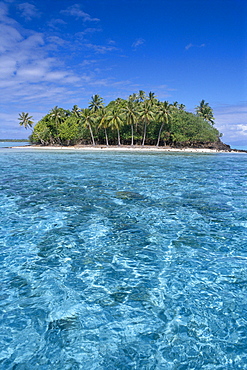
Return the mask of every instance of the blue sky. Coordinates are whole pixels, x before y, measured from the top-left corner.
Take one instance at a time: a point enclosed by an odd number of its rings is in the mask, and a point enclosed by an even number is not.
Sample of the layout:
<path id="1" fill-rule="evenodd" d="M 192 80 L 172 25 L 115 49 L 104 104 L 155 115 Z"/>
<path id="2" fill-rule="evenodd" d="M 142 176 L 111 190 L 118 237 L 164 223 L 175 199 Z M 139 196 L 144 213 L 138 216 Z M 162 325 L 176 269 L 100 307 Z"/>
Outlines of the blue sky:
<path id="1" fill-rule="evenodd" d="M 126 98 L 134 92 L 141 90 L 154 92 L 160 100 L 177 101 L 186 105 L 186 110 L 193 111 L 202 99 L 206 100 L 213 109 L 216 120 L 216 126 L 223 134 L 223 141 L 230 144 L 247 145 L 246 62 L 246 28 L 247 2 L 243 0 L 89 0 L 78 1 L 68 0 L 19 1 L 5 0 L 0 3 L 0 138 L 26 138 L 30 133 L 18 125 L 18 115 L 21 111 L 30 113 L 36 122 L 51 109 L 55 106 L 71 109 L 75 103 L 82 108 L 86 107 L 92 94 L 101 94 L 106 104 L 117 97 Z"/>

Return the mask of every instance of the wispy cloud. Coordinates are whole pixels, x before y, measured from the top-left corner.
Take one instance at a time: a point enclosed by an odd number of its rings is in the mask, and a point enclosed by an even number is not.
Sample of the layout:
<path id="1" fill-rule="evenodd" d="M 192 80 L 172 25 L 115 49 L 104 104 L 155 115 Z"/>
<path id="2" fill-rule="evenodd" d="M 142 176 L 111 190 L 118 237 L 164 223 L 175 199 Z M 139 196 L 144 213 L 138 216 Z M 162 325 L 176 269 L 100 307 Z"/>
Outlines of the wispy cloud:
<path id="1" fill-rule="evenodd" d="M 61 13 L 64 14 L 72 16 L 76 18 L 76 19 L 80 19 L 81 18 L 85 23 L 86 21 L 93 22 L 98 22 L 99 20 L 98 18 L 94 18 L 92 17 L 87 13 L 82 10 L 79 4 L 75 4 L 65 9 L 67 10 L 62 10 Z"/>
<path id="2" fill-rule="evenodd" d="M 84 91 L 84 85 L 89 90 L 91 86 L 110 86 L 111 82 L 108 78 L 104 78 L 102 68 L 91 70 L 88 66 L 99 62 L 98 57 L 92 58 L 88 54 L 86 58 L 82 55 L 83 62 L 77 64 L 79 71 L 66 64 L 66 59 L 68 54 L 75 51 L 75 44 L 72 38 L 64 38 L 62 34 L 46 31 L 45 33 L 39 32 L 24 28 L 16 21 L 8 16 L 8 8 L 6 4 L 0 3 L 0 19 L 2 23 L 0 30 L 0 105 L 8 104 L 10 97 L 13 104 L 20 105 L 24 105 L 21 109 L 25 108 L 25 102 L 32 102 L 32 107 L 46 105 L 51 100 L 58 104 L 63 102 L 78 95 L 78 91 Z M 118 50 L 111 39 L 104 45 L 82 42 L 80 50 L 91 50 L 95 54 L 105 54 Z M 68 14 L 78 17 L 86 21 L 98 21 L 98 18 L 93 18 L 81 10 L 78 4 L 67 9 Z M 22 3 L 19 7 L 27 17 L 34 14 L 35 9 L 27 5 L 30 3 Z M 81 33 L 88 35 L 101 31 L 101 28 L 88 27 Z M 61 18 L 53 19 L 53 25 L 62 25 L 66 24 Z M 61 53 L 57 55 L 56 50 L 59 48 L 62 52 L 66 50 L 66 58 L 61 57 Z M 79 35 L 73 35 L 74 38 Z"/>
<path id="3" fill-rule="evenodd" d="M 1 2 L 0 3 L 0 21 L 4 23 L 2 24 L 6 24 L 17 25 L 17 22 L 13 19 L 8 16 L 8 7 L 5 3 Z"/>
<path id="4" fill-rule="evenodd" d="M 139 38 L 135 40 L 132 44 L 132 48 L 136 49 L 137 48 L 145 43 L 145 40 L 143 38 Z"/>
<path id="5" fill-rule="evenodd" d="M 218 107 L 214 110 L 215 121 L 216 119 L 216 125 L 219 131 L 223 133 L 223 142 L 233 142 L 238 140 L 241 138 L 247 142 L 247 104 L 243 105 L 226 105 Z"/>
<path id="6" fill-rule="evenodd" d="M 62 26 L 66 25 L 67 23 L 63 20 L 59 18 L 57 19 L 52 19 L 52 20 L 48 22 L 48 26 L 53 29 L 57 30 Z"/>
<path id="7" fill-rule="evenodd" d="M 13 27 L 7 24 L 2 24 L 0 28 L 0 52 L 3 53 L 7 51 L 11 51 L 16 45 L 16 43 L 20 42 L 23 38 L 19 31 Z"/>
<path id="8" fill-rule="evenodd" d="M 87 28 L 81 33 L 86 34 L 91 34 L 96 32 L 100 32 L 103 30 L 99 28 L 95 28 L 91 27 L 93 28 Z"/>
<path id="9" fill-rule="evenodd" d="M 83 60 L 80 64 L 80 66 L 90 66 L 98 62 L 98 60 L 94 59 L 87 59 Z"/>
<path id="10" fill-rule="evenodd" d="M 8 17 L 7 9 L 3 6 L 1 15 L 2 25 L 0 29 L 0 48 L 1 52 L 0 59 L 0 107 L 8 106 L 11 98 L 11 104 L 21 111 L 28 111 L 38 109 L 43 109 L 51 104 L 58 105 L 68 104 L 68 101 L 81 102 L 83 95 L 88 96 L 94 92 L 96 87 L 102 88 L 110 86 L 114 81 L 108 77 L 104 79 L 102 69 L 93 70 L 87 66 L 100 62 L 97 58 L 82 57 L 83 62 L 77 65 L 79 72 L 69 65 L 66 65 L 66 60 L 60 57 L 61 53 L 58 54 L 54 53 L 57 47 L 66 50 L 66 56 L 69 50 L 74 52 L 74 46 L 72 42 L 64 38 L 53 33 L 43 33 L 25 29 L 19 24 Z M 112 43 L 104 45 L 99 45 L 91 43 L 86 44 L 82 44 L 84 49 L 92 50 L 96 54 L 105 54 L 118 49 Z M 86 28 L 85 33 L 97 32 L 92 28 Z"/>
<path id="11" fill-rule="evenodd" d="M 18 7 L 21 12 L 21 15 L 27 20 L 31 20 L 32 18 L 39 17 L 40 15 L 40 14 L 36 7 L 32 4 L 26 2 L 26 3 L 19 4 Z"/>
<path id="12" fill-rule="evenodd" d="M 63 64 L 58 58 L 49 56 L 49 45 L 55 43 L 62 46 L 64 41 L 60 38 L 55 36 L 46 38 L 44 34 L 32 31 L 23 30 L 18 24 L 10 21 L 5 12 L 4 21 L 0 30 L 0 48 L 1 52 L 0 59 L 0 84 L 1 88 L 0 97 L 1 104 L 8 103 L 10 95 L 13 102 L 20 102 L 20 96 L 22 100 L 30 100 L 37 101 L 38 97 L 46 99 L 52 93 L 53 98 L 60 96 L 62 91 L 64 96 L 68 95 L 68 90 L 71 83 L 78 83 L 81 78 L 68 69 Z M 65 86 L 61 89 L 59 86 L 61 83 Z"/>
<path id="13" fill-rule="evenodd" d="M 0 111 L 0 119 L 1 123 L 0 130 L 0 138 L 5 139 L 18 137 L 19 138 L 24 138 L 31 134 L 31 130 L 25 130 L 19 125 L 18 116 L 20 112 L 16 111 L 11 111 L 11 113 L 1 113 Z M 43 112 L 35 112 L 29 111 L 29 115 L 33 116 L 35 122 L 36 122 L 42 118 L 46 113 L 45 111 Z"/>
<path id="14" fill-rule="evenodd" d="M 202 48 L 206 46 L 207 45 L 203 43 L 203 44 L 198 45 L 190 43 L 184 47 L 186 48 L 184 49 L 189 50 L 191 48 L 195 48 L 193 47 L 198 48 Z"/>
<path id="15" fill-rule="evenodd" d="M 84 39 L 86 35 L 87 36 L 92 35 L 97 32 L 101 32 L 103 30 L 99 28 L 86 28 L 84 31 L 78 32 L 74 35 L 79 39 Z"/>
<path id="16" fill-rule="evenodd" d="M 67 42 L 65 40 L 58 36 L 52 35 L 48 36 L 47 35 L 46 40 L 49 44 L 49 49 L 54 50 L 58 49 L 56 48 L 59 47 L 65 47 L 67 46 Z"/>
<path id="17" fill-rule="evenodd" d="M 86 47 L 93 50 L 97 53 L 101 54 L 105 54 L 105 53 L 117 50 L 119 50 L 119 49 L 113 46 L 96 45 L 94 44 L 89 43 L 84 45 L 86 46 Z"/>
<path id="18" fill-rule="evenodd" d="M 107 42 L 109 45 L 115 45 L 116 43 L 116 41 L 112 39 L 108 39 Z"/>

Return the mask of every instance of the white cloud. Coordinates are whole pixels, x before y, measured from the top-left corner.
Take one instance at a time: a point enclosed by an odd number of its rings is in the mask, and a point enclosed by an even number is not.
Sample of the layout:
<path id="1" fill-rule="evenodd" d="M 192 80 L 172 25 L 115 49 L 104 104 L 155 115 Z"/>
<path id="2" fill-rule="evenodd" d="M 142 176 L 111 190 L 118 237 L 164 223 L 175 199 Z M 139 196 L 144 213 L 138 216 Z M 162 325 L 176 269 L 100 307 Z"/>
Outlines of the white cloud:
<path id="1" fill-rule="evenodd" d="M 116 43 L 117 42 L 112 39 L 108 39 L 107 42 L 109 45 L 115 45 Z"/>
<path id="2" fill-rule="evenodd" d="M 188 50 L 192 47 L 193 47 L 193 44 L 191 43 L 187 45 L 186 44 L 185 49 Z"/>
<path id="3" fill-rule="evenodd" d="M 64 20 L 60 19 L 52 19 L 49 23 L 48 21 L 48 26 L 51 28 L 56 30 L 59 29 L 60 26 L 63 26 L 67 24 Z"/>
<path id="4" fill-rule="evenodd" d="M 223 133 L 223 142 L 231 142 L 243 140 L 246 140 L 246 144 L 247 142 L 247 105 L 227 105 L 223 106 L 217 107 L 214 111 L 216 125 L 219 131 Z"/>
<path id="5" fill-rule="evenodd" d="M 11 98 L 12 103 L 17 103 L 21 100 L 30 100 L 36 102 L 38 98 L 47 101 L 48 97 L 61 100 L 61 92 L 65 96 L 70 94 L 69 90 L 71 84 L 79 83 L 81 78 L 64 66 L 63 62 L 57 57 L 49 57 L 50 48 L 58 45 L 62 47 L 65 41 L 57 36 L 46 37 L 43 33 L 22 29 L 20 25 L 16 22 L 12 22 L 8 16 L 6 7 L 1 6 L 1 19 L 3 23 L 0 29 L 0 85 L 2 89 L 0 92 L 0 100 L 2 104 L 8 104 Z M 68 86 L 63 88 L 58 85 Z"/>
<path id="6" fill-rule="evenodd" d="M 193 47 L 200 48 L 204 47 L 207 45 L 203 43 L 204 44 L 197 45 L 190 43 L 184 47 L 186 48 L 184 49 L 188 50 Z"/>
<path id="7" fill-rule="evenodd" d="M 6 125 L 11 125 L 9 124 L 15 120 L 17 121 L 18 114 L 16 113 L 0 113 L 0 119 L 1 121 L 5 121 L 6 123 Z"/>
<path id="8" fill-rule="evenodd" d="M 16 26 L 17 22 L 15 20 L 9 17 L 8 16 L 8 9 L 7 5 L 2 2 L 0 2 L 0 21 L 4 23 L 2 24 L 13 24 L 11 25 L 15 24 Z"/>
<path id="9" fill-rule="evenodd" d="M 83 40 L 85 40 L 85 36 L 86 37 L 90 36 L 97 32 L 101 32 L 103 30 L 99 28 L 86 28 L 84 31 L 78 32 L 75 34 L 75 37 L 81 42 Z"/>
<path id="10" fill-rule="evenodd" d="M 2 18 L 7 15 L 8 11 L 8 9 L 7 5 L 2 2 L 0 4 L 0 17 Z"/>
<path id="11" fill-rule="evenodd" d="M 22 79 L 28 79 L 30 83 L 31 82 L 34 82 L 40 80 L 44 75 L 45 71 L 43 68 L 39 68 L 39 66 L 30 66 L 29 64 L 29 66 L 22 68 L 19 69 L 16 75 Z"/>
<path id="12" fill-rule="evenodd" d="M 2 89 L 0 92 L 0 101 L 2 105 L 4 104 L 8 105 L 11 99 L 12 104 L 19 104 L 26 101 L 31 101 L 35 104 L 44 105 L 51 99 L 58 103 L 64 101 L 70 96 L 75 96 L 82 90 L 84 86 L 109 86 L 109 80 L 104 78 L 96 78 L 95 73 L 91 70 L 88 74 L 82 69 L 79 74 L 75 72 L 72 67 L 66 66 L 63 57 L 60 58 L 60 54 L 55 54 L 57 47 L 66 49 L 66 54 L 69 55 L 69 51 L 75 51 L 75 45 L 69 41 L 65 40 L 58 35 L 46 33 L 46 34 L 22 28 L 20 24 L 9 17 L 6 5 L 0 3 L 0 18 L 2 21 L 2 26 L 0 29 L 0 49 L 2 53 L 0 56 L 0 85 Z M 90 43 L 87 44 L 83 43 L 82 47 L 93 50 L 97 54 L 104 54 L 118 49 L 111 43 L 107 45 L 97 45 Z M 87 20 L 96 20 L 80 10 L 78 5 L 69 8 L 70 13 L 77 11 L 77 16 Z M 76 65 L 82 68 L 96 63 L 96 59 L 84 59 L 82 55 L 84 62 Z M 86 28 L 84 32 L 86 35 L 101 30 L 97 28 Z M 63 24 L 63 21 L 58 20 L 57 24 Z M 99 69 L 97 74 L 101 73 Z"/>
<path id="13" fill-rule="evenodd" d="M 27 3 L 21 3 L 23 4 L 19 4 L 18 7 L 21 12 L 23 17 L 27 20 L 31 20 L 32 18 L 39 17 L 40 15 L 37 9 L 33 4 Z"/>
<path id="14" fill-rule="evenodd" d="M 1 23 L 0 32 L 0 119 L 0 137 L 4 138 L 24 137 L 26 131 L 18 127 L 18 113 L 22 111 L 27 112 L 36 117 L 31 111 L 44 110 L 44 114 L 55 105 L 67 107 L 69 102 L 81 104 L 85 96 L 87 97 L 95 93 L 95 89 L 111 85 L 111 79 L 98 77 L 94 71 L 86 72 L 88 66 L 100 62 L 95 58 L 89 59 L 89 55 L 84 56 L 83 51 L 91 49 L 97 54 L 104 54 L 117 49 L 112 44 L 102 45 L 97 45 L 81 43 L 82 48 L 80 50 L 82 63 L 78 62 L 75 70 L 73 64 L 66 64 L 67 59 L 74 52 L 78 53 L 78 49 L 73 39 L 68 40 L 58 33 L 49 33 L 49 28 L 43 33 L 23 28 L 21 24 L 8 16 L 8 7 L 0 2 L 0 19 Z M 71 14 L 85 21 L 95 21 L 99 20 L 81 11 L 78 6 L 70 9 Z M 99 28 L 85 28 L 84 34 L 89 35 L 99 31 Z M 52 22 L 59 26 L 66 23 L 62 20 L 57 19 Z M 27 12 L 28 6 L 21 8 Z M 8 112 L 18 112 L 13 115 Z M 58 48 L 61 53 L 56 52 Z"/>
<path id="15" fill-rule="evenodd" d="M 61 37 L 55 36 L 51 35 L 53 36 L 48 36 L 47 35 L 46 40 L 51 44 L 49 45 L 50 49 L 54 49 L 56 50 L 58 46 L 63 47 L 65 47 L 67 44 L 67 42 L 63 39 Z"/>
<path id="16" fill-rule="evenodd" d="M 62 10 L 61 13 L 64 14 L 68 15 L 73 16 L 77 19 L 81 18 L 85 23 L 87 21 L 92 22 L 97 22 L 100 20 L 97 18 L 93 18 L 87 13 L 86 13 L 82 10 L 81 9 L 79 4 L 75 4 L 65 9 L 67 10 Z"/>
<path id="17" fill-rule="evenodd" d="M 87 28 L 82 32 L 80 33 L 85 34 L 89 34 L 97 32 L 101 32 L 102 30 L 99 28 Z"/>
<path id="18" fill-rule="evenodd" d="M 136 49 L 138 47 L 144 44 L 145 42 L 146 41 L 142 38 L 139 38 L 135 40 L 132 44 L 132 48 Z"/>
<path id="19" fill-rule="evenodd" d="M 80 64 L 80 66 L 90 66 L 98 62 L 98 60 L 94 59 L 87 59 L 83 60 Z"/>
<path id="20" fill-rule="evenodd" d="M 31 130 L 26 130 L 22 127 L 19 124 L 18 117 L 20 112 L 14 111 L 16 112 L 8 113 L 0 113 L 0 120 L 2 124 L 1 123 L 0 130 L 0 138 L 2 139 L 17 138 L 22 139 L 27 138 L 31 134 Z M 47 112 L 29 112 L 30 115 L 33 116 L 34 122 L 38 122 L 46 113 Z"/>
<path id="21" fill-rule="evenodd" d="M 17 42 L 21 41 L 23 38 L 19 32 L 12 26 L 6 24 L 2 24 L 0 28 L 0 52 L 3 53 L 7 51 L 11 50 L 15 47 Z"/>
<path id="22" fill-rule="evenodd" d="M 106 54 L 104 53 L 109 52 L 114 51 L 119 49 L 113 46 L 110 46 L 98 45 L 87 43 L 89 44 L 85 44 L 86 47 L 93 50 L 97 53 L 102 54 Z"/>
<path id="23" fill-rule="evenodd" d="M 8 135 L 0 133 L 0 137 L 23 137 L 23 130 L 18 135 L 18 113 L 13 117 L 8 116 L 8 112 L 28 112 L 35 117 L 32 112 L 44 110 L 44 114 L 55 105 L 66 107 L 70 104 L 77 104 L 81 106 L 88 103 L 88 97 L 98 92 L 111 99 L 115 96 L 129 96 L 136 88 L 130 80 L 120 81 L 114 78 L 105 70 L 112 67 L 108 62 L 107 54 L 120 50 L 112 39 L 107 39 L 104 45 L 77 39 L 78 34 L 52 32 L 47 27 L 44 33 L 25 28 L 19 23 L 9 17 L 7 7 L 0 4 L 0 19 L 2 23 L 0 30 L 0 85 L 0 109 L 1 131 L 4 127 Z M 84 21 L 95 21 L 99 20 L 85 13 L 77 5 L 67 9 L 68 14 Z M 86 37 L 100 31 L 100 27 L 83 27 L 81 35 Z M 53 21 L 53 25 L 59 27 L 65 24 L 64 20 L 57 19 Z M 144 43 L 144 39 L 137 39 L 136 47 Z"/>

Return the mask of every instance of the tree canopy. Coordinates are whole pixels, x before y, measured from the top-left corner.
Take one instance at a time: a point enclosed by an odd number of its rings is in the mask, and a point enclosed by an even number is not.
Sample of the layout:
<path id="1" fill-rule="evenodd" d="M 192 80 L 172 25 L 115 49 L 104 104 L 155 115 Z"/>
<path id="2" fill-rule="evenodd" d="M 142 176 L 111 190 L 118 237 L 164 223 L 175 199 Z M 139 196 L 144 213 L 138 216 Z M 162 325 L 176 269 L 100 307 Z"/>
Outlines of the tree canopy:
<path id="1" fill-rule="evenodd" d="M 145 93 L 142 89 L 138 93 L 134 93 L 127 99 L 117 98 L 105 106 L 103 102 L 103 98 L 97 94 L 92 96 L 87 108 L 80 108 L 75 104 L 70 111 L 56 106 L 35 125 L 29 141 L 46 145 L 104 144 L 109 145 L 151 145 L 162 146 L 166 145 L 175 146 L 180 145 L 193 146 L 204 143 L 214 143 L 218 141 L 221 135 L 214 125 L 213 109 L 203 99 L 196 108 L 194 114 L 185 110 L 185 105 L 177 102 L 171 103 L 167 101 L 159 101 L 154 92 Z M 33 124 L 32 117 L 27 113 L 22 113 L 19 118 L 20 124 L 30 128 Z"/>
<path id="2" fill-rule="evenodd" d="M 33 119 L 33 117 L 28 115 L 30 114 L 28 113 L 23 112 L 19 114 L 19 118 L 17 119 L 21 122 L 19 122 L 20 126 L 24 126 L 26 130 L 28 128 L 30 128 L 31 129 L 34 122 Z"/>

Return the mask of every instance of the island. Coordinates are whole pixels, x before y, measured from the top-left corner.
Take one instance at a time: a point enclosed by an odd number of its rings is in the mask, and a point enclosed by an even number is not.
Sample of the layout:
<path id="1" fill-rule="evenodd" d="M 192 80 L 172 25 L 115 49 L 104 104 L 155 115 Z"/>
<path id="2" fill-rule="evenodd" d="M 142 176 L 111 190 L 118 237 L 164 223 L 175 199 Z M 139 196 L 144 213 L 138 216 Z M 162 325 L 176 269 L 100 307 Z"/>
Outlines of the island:
<path id="1" fill-rule="evenodd" d="M 50 146 L 77 147 L 88 146 L 105 148 L 112 147 L 149 147 L 177 149 L 188 148 L 204 149 L 220 151 L 231 151 L 231 147 L 221 141 L 222 135 L 214 126 L 213 110 L 205 100 L 201 100 L 194 113 L 186 111 L 185 105 L 177 102 L 159 101 L 153 92 L 146 93 L 142 90 L 131 95 L 127 99 L 117 98 L 105 106 L 102 97 L 96 94 L 91 97 L 88 107 L 81 109 L 76 105 L 70 110 L 56 106 L 52 109 L 38 122 L 34 125 L 33 117 L 23 111 L 19 116 L 19 124 L 32 130 L 29 140 L 33 145 Z"/>

